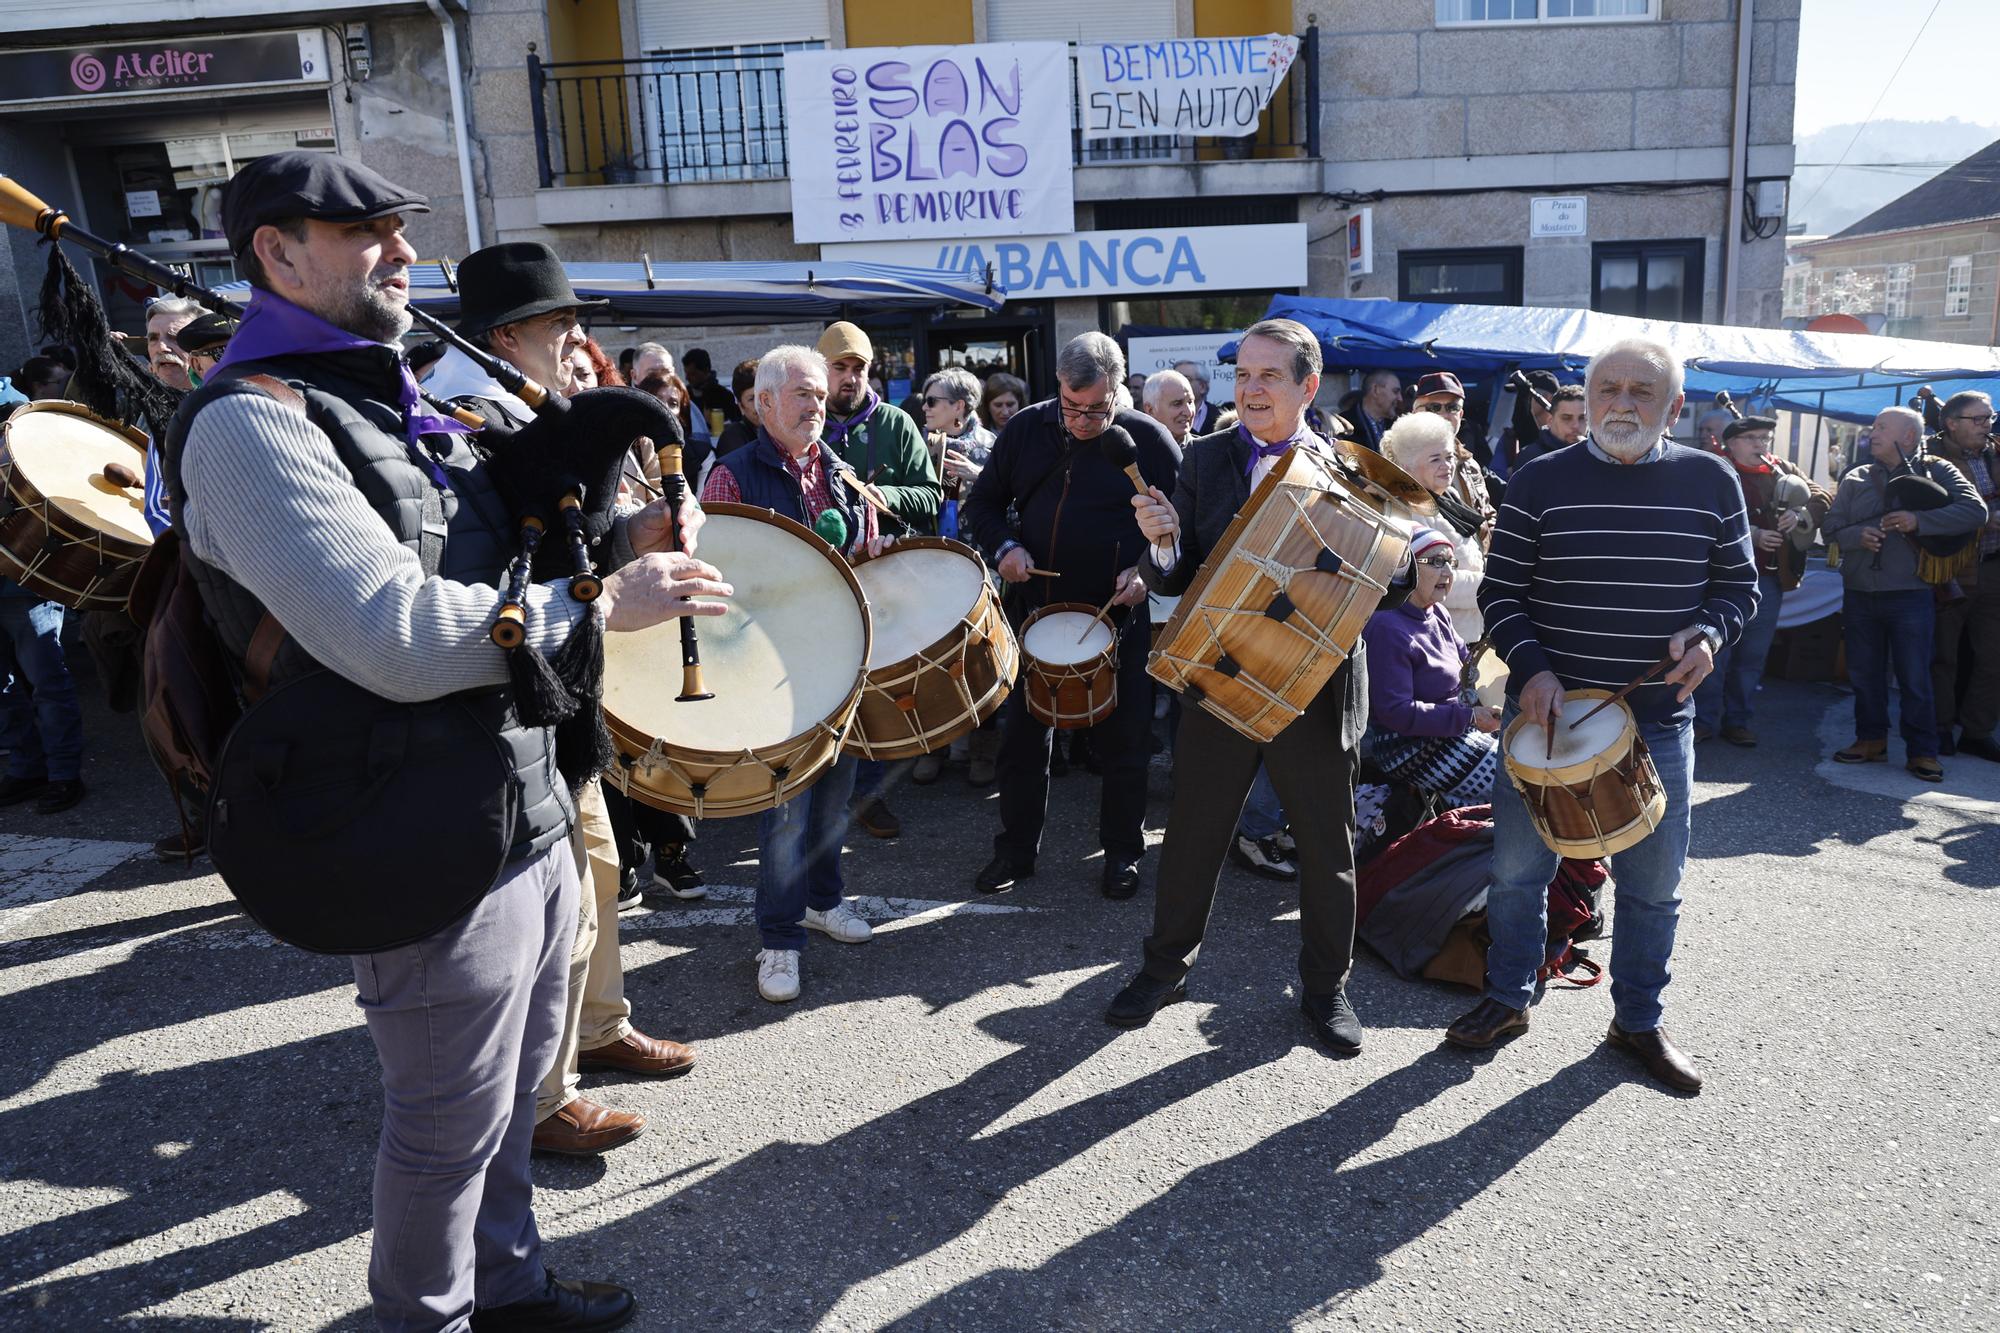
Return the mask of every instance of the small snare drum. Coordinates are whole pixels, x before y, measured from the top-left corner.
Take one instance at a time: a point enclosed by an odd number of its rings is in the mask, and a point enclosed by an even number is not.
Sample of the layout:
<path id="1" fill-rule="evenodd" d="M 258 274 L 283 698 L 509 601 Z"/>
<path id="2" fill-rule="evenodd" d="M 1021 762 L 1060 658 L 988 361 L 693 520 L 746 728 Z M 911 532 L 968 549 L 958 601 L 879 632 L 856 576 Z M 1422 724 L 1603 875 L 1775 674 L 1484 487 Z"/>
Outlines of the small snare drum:
<path id="1" fill-rule="evenodd" d="M 1111 625 L 1098 619 L 1096 608 L 1075 603 L 1055 603 L 1038 610 L 1024 623 L 1020 637 L 1026 705 L 1031 715 L 1045 725 L 1063 730 L 1082 729 L 1098 724 L 1110 715 L 1117 703 L 1117 633 Z"/>
<path id="2" fill-rule="evenodd" d="M 1665 813 L 1666 799 L 1655 764 L 1639 735 L 1633 714 L 1622 701 L 1571 727 L 1611 694 L 1603 689 L 1568 692 L 1550 749 L 1546 729 L 1518 716 L 1503 736 L 1506 769 L 1544 843 L 1565 858 L 1590 859 L 1615 855 L 1650 836 Z"/>

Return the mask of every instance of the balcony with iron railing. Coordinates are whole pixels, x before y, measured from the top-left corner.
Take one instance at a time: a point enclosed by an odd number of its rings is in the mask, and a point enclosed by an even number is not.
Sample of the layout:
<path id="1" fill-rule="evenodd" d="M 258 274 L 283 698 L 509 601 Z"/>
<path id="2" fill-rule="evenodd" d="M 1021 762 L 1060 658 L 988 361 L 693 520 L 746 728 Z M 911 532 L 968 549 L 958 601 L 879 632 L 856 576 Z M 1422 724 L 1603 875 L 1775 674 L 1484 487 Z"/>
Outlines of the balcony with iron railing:
<path id="1" fill-rule="evenodd" d="M 628 61 L 544 62 L 531 48 L 527 66 L 538 176 L 542 194 L 580 192 L 584 187 L 778 183 L 788 176 L 783 54 L 788 49 L 807 49 L 813 42 L 675 51 Z M 1255 135 L 1241 138 L 1169 137 L 1086 141 L 1075 109 L 1071 117 L 1078 198 L 1133 198 L 1135 181 L 1126 168 L 1185 168 L 1224 163 L 1290 163 L 1301 181 L 1316 181 L 1320 133 L 1319 43 L 1317 26 L 1301 35 L 1298 58 L 1276 91 Z M 581 198 L 538 209 L 544 222 L 595 220 Z M 682 203 L 674 212 L 695 217 L 737 209 Z M 748 197 L 768 201 L 782 197 L 761 190 Z M 1071 50 L 1072 88 L 1077 84 L 1075 50 Z M 1187 192 L 1186 185 L 1168 186 L 1169 192 Z M 739 191 L 715 197 L 745 198 Z"/>

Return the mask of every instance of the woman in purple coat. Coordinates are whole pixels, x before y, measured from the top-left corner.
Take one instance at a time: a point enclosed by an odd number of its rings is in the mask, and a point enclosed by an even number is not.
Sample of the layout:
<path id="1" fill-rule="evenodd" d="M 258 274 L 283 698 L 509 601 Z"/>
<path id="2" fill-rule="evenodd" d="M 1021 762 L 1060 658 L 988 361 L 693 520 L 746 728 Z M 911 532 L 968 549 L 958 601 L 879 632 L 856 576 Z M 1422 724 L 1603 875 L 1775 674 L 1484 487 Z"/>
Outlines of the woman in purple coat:
<path id="1" fill-rule="evenodd" d="M 1375 612 L 1365 629 L 1370 691 L 1370 724 L 1364 747 L 1377 768 L 1394 780 L 1441 797 L 1451 808 L 1488 803 L 1498 767 L 1499 710 L 1478 704 L 1460 686 L 1460 672 L 1469 653 L 1443 604 L 1457 575 L 1454 543 L 1444 534 L 1419 527 L 1409 548 L 1416 567 L 1413 588 L 1404 604 Z"/>

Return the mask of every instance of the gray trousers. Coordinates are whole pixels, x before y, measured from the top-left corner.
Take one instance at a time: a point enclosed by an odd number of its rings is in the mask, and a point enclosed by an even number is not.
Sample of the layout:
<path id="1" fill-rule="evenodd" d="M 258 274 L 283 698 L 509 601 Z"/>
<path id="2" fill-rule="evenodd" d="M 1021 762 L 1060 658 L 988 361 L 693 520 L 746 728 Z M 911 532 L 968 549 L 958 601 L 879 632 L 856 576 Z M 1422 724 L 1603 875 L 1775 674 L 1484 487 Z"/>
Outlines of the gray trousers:
<path id="1" fill-rule="evenodd" d="M 469 915 L 443 932 L 405 948 L 353 958 L 358 996 L 381 1065 L 386 1104 L 374 1179 L 374 1233 L 369 1278 L 375 1317 L 383 1330 L 465 1330 L 473 1309 L 509 1304 L 541 1293 L 544 1275 L 531 1195 L 530 1156 L 536 1088 L 555 1058 L 563 1024 L 572 935 L 577 924 L 579 881 L 569 841 L 512 865 Z"/>

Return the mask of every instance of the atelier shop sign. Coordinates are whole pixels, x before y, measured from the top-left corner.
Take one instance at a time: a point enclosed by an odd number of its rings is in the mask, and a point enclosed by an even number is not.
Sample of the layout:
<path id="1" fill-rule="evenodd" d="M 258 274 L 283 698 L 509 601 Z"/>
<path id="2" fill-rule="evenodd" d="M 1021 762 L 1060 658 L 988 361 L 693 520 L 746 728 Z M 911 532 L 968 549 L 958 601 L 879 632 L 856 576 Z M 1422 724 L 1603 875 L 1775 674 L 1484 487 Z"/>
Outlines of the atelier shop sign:
<path id="1" fill-rule="evenodd" d="M 324 34 L 316 30 L 231 36 L 193 37 L 181 41 L 98 45 L 0 53 L 0 86 L 6 103 L 38 102 L 194 89 L 214 89 L 282 83 L 325 82 L 330 78 Z"/>

